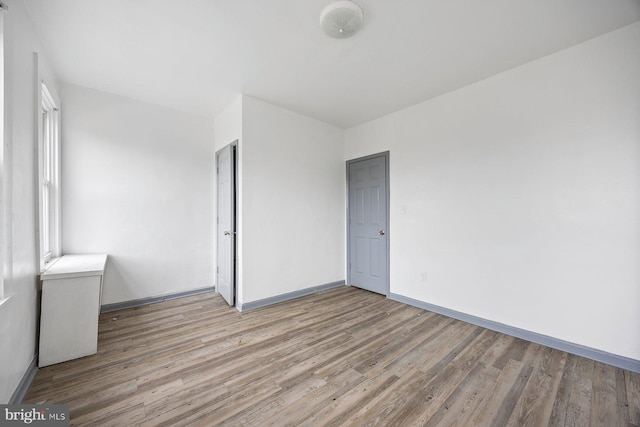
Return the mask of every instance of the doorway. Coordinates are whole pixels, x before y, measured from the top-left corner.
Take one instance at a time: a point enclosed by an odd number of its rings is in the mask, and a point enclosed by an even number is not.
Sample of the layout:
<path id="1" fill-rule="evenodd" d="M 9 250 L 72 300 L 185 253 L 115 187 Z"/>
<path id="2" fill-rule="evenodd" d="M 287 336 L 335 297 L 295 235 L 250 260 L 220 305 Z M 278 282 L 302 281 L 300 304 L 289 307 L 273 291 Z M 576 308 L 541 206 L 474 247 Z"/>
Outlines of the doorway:
<path id="1" fill-rule="evenodd" d="M 350 285 L 388 296 L 390 292 L 389 255 L 389 151 L 348 161 L 347 170 L 347 280 Z"/>
<path id="2" fill-rule="evenodd" d="M 234 306 L 236 302 L 236 223 L 236 211 L 237 193 L 236 189 L 237 175 L 237 140 L 223 148 L 216 153 L 216 175 L 217 179 L 216 216 L 216 282 L 217 290 L 230 306 Z"/>

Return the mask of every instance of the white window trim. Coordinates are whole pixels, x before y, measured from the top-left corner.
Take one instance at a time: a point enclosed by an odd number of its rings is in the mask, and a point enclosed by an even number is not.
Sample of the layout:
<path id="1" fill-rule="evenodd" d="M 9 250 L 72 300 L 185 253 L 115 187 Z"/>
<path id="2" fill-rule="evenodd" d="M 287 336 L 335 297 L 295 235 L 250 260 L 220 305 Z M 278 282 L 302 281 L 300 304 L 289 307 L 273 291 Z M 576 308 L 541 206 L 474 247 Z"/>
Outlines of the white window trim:
<path id="1" fill-rule="evenodd" d="M 60 160 L 60 117 L 59 104 L 43 81 L 41 85 L 38 121 L 39 126 L 38 141 L 38 158 L 39 166 L 38 170 L 39 196 L 39 239 L 40 269 L 42 273 L 45 269 L 60 256 L 60 172 L 59 168 Z"/>

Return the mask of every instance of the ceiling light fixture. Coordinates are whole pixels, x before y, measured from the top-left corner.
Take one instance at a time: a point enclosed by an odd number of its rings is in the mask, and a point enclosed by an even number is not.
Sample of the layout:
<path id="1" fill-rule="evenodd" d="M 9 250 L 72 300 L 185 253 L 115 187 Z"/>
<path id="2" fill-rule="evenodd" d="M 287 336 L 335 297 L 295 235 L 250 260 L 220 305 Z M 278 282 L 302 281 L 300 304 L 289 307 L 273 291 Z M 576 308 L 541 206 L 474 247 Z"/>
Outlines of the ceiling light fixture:
<path id="1" fill-rule="evenodd" d="M 338 0 L 325 7 L 320 16 L 320 25 L 324 32 L 331 37 L 336 38 L 346 38 L 356 33 L 363 26 L 363 11 L 358 5 L 348 0 Z"/>

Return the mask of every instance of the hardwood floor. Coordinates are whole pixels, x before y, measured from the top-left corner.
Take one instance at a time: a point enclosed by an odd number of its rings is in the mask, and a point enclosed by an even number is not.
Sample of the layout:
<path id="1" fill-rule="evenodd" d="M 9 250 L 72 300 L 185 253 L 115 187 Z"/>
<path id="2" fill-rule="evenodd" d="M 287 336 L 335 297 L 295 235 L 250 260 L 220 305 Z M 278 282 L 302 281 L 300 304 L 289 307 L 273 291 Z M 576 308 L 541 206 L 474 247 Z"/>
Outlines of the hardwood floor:
<path id="1" fill-rule="evenodd" d="M 251 426 L 371 425 L 398 426 L 427 425 L 528 426 L 617 426 L 640 425 L 640 375 L 431 313 L 355 288 L 343 287 L 245 313 L 238 313 L 214 293 L 200 295 L 101 315 L 99 329 L 99 349 L 96 355 L 40 369 L 23 403 L 67 403 L 71 407 L 71 425 L 112 426 L 246 425 Z"/>

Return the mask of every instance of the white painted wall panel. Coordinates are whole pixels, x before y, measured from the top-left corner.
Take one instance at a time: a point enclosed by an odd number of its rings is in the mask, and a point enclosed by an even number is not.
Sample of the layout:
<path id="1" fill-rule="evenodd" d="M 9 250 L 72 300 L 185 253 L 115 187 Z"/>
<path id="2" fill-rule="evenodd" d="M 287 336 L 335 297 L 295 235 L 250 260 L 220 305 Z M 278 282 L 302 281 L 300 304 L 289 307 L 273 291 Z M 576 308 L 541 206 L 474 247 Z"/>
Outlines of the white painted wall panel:
<path id="1" fill-rule="evenodd" d="M 62 231 L 63 253 L 108 253 L 109 257 L 104 279 L 103 305 L 195 289 L 213 285 L 213 194 L 213 120 L 73 85 L 63 85 L 61 93 L 64 100 L 62 150 L 62 204 L 63 216 Z"/>
<path id="2" fill-rule="evenodd" d="M 50 91 L 57 92 L 56 78 L 51 71 L 23 2 L 15 0 L 3 0 L 10 9 L 5 14 L 4 36 L 5 40 L 5 138 L 3 150 L 2 185 L 3 233 L 2 237 L 4 286 L 5 293 L 13 296 L 0 307 L 0 403 L 7 403 L 18 386 L 35 354 L 38 311 L 38 284 L 37 211 L 36 147 L 37 137 L 36 115 L 39 110 L 36 100 L 39 79 L 46 81 Z"/>
<path id="3" fill-rule="evenodd" d="M 237 154 L 236 189 L 237 194 L 236 207 L 236 251 L 238 255 L 236 261 L 237 265 L 236 270 L 236 290 L 237 300 L 241 302 L 243 297 L 243 257 L 241 256 L 243 248 L 242 217 L 242 152 L 243 148 L 242 137 L 242 127 L 243 119 L 242 112 L 243 98 L 240 94 L 226 109 L 215 118 L 214 127 L 214 136 L 215 152 L 237 140 Z M 214 260 L 217 260 L 217 249 L 214 244 Z M 217 191 L 217 185 L 214 185 L 214 191 Z M 214 212 L 214 221 L 217 212 Z M 217 192 L 214 199 L 217 200 Z"/>
<path id="4" fill-rule="evenodd" d="M 242 220 L 243 296 L 241 302 L 246 303 L 344 279 L 345 191 L 345 175 L 343 130 L 251 97 L 243 96 L 243 122 L 241 147 L 242 165 Z"/>
<path id="5" fill-rule="evenodd" d="M 391 292 L 401 295 L 630 358 L 640 358 L 640 229 L 640 22 L 525 65 L 448 94 L 346 131 L 346 159 L 390 149 L 391 209 Z M 422 282 L 422 272 L 427 272 L 427 282 Z"/>

